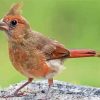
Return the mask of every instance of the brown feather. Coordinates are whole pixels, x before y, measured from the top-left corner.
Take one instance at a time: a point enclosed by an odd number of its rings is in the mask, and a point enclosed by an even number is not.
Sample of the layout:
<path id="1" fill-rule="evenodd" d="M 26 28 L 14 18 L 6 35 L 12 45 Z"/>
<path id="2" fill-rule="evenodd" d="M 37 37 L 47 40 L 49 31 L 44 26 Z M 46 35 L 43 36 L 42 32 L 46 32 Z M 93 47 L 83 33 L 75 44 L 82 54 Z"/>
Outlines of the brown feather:
<path id="1" fill-rule="evenodd" d="M 55 50 L 51 53 L 51 59 L 59 59 L 62 58 L 60 59 L 68 57 L 70 53 L 68 50 L 61 46 L 57 45 Z"/>
<path id="2" fill-rule="evenodd" d="M 17 3 L 13 5 L 12 6 L 9 11 L 6 15 L 20 15 L 21 13 L 22 4 L 18 3 Z"/>

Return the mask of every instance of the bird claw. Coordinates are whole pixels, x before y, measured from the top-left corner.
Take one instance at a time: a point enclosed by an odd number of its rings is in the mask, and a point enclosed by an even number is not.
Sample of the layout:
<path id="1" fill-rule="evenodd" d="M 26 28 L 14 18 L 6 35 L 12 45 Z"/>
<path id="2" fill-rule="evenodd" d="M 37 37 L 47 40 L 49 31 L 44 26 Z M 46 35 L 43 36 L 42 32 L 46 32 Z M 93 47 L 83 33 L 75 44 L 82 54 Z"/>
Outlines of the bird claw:
<path id="1" fill-rule="evenodd" d="M 24 94 L 24 92 L 22 93 L 23 92 L 19 92 L 21 93 L 15 92 L 13 95 L 17 97 L 27 96 Z"/>

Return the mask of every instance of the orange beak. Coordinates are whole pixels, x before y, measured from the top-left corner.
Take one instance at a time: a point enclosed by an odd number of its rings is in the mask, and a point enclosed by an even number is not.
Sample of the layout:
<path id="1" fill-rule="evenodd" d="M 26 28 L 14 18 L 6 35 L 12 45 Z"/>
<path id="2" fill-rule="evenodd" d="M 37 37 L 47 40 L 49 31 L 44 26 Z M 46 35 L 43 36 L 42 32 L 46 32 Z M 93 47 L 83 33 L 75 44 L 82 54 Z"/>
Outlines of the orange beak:
<path id="1" fill-rule="evenodd" d="M 69 58 L 74 58 L 87 57 L 93 57 L 94 56 L 95 58 L 96 54 L 96 51 L 92 50 L 69 50 L 70 54 Z"/>
<path id="2" fill-rule="evenodd" d="M 1 21 L 0 22 L 0 30 L 7 31 L 9 30 L 9 28 L 7 24 L 5 22 Z"/>

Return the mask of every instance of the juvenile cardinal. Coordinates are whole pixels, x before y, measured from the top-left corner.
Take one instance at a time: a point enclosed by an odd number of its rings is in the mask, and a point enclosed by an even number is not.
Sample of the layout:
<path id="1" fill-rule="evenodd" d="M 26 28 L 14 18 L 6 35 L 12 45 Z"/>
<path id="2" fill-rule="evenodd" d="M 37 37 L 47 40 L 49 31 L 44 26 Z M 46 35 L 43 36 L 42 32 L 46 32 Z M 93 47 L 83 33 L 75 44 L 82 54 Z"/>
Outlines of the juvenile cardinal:
<path id="1" fill-rule="evenodd" d="M 63 61 L 64 63 L 65 59 L 70 58 L 89 57 L 93 57 L 97 56 L 96 51 L 92 50 L 86 50 L 88 49 L 80 50 L 70 50 L 66 49 L 63 45 L 56 41 L 48 38 L 43 35 L 40 33 L 32 30 L 27 20 L 21 15 L 20 10 L 21 6 L 17 3 L 18 4 L 13 5 L 7 14 L 1 19 L 0 24 L 0 30 L 5 31 L 6 34 L 8 38 L 9 53 L 10 59 L 15 69 L 28 78 L 28 81 L 20 87 L 15 91 L 14 95 L 18 95 L 19 90 L 21 89 L 28 84 L 35 78 L 43 78 L 48 79 L 48 83 L 50 87 L 53 83 L 53 77 L 60 72 L 63 68 Z"/>

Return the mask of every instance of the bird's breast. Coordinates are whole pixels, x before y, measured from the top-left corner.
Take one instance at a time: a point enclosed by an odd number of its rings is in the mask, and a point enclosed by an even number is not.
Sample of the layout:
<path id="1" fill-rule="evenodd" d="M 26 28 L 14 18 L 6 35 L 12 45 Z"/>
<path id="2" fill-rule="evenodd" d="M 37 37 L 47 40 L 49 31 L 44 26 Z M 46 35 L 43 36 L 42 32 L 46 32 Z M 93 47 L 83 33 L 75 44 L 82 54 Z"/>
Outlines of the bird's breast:
<path id="1" fill-rule="evenodd" d="M 24 75 L 31 78 L 36 77 L 44 77 L 49 73 L 53 72 L 54 71 L 50 68 L 52 67 L 49 67 L 45 60 L 45 58 L 39 51 L 34 49 L 35 50 L 25 50 L 25 48 L 14 48 L 10 47 L 9 50 L 9 55 L 12 63 L 16 70 L 17 70 Z"/>

